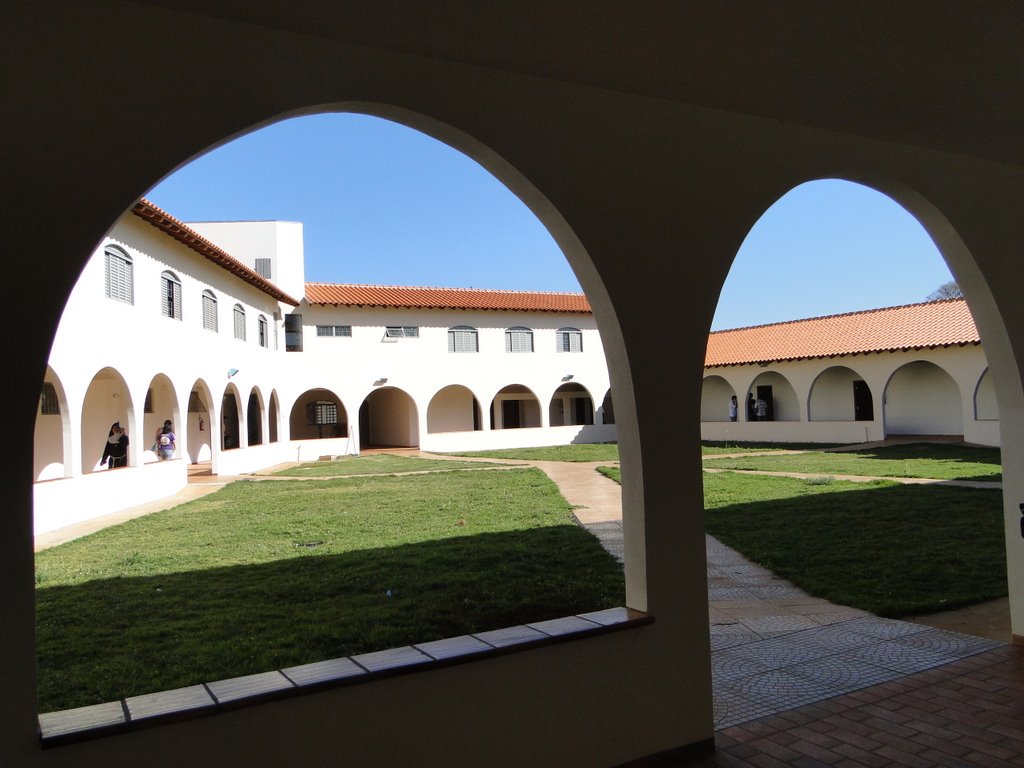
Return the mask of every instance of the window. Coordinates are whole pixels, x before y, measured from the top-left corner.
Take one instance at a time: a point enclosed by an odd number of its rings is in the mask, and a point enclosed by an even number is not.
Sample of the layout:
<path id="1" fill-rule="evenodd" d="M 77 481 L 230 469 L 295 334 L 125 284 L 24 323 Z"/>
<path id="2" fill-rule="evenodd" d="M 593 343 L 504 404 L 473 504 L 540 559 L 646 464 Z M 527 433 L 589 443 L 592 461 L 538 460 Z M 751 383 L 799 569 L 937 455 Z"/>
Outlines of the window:
<path id="1" fill-rule="evenodd" d="M 43 415 L 60 415 L 60 410 L 58 398 L 54 384 L 50 382 L 44 382 L 42 388 L 40 399 L 40 413 Z"/>
<path id="2" fill-rule="evenodd" d="M 171 272 L 166 271 L 161 274 L 161 296 L 162 316 L 180 320 L 182 319 L 181 310 L 181 283 L 178 277 Z"/>
<path id="3" fill-rule="evenodd" d="M 286 347 L 286 351 L 303 351 L 303 339 L 302 314 L 288 314 L 284 319 Z"/>
<path id="4" fill-rule="evenodd" d="M 337 424 L 338 415 L 337 404 L 331 401 L 315 401 L 306 405 L 307 421 L 307 425 L 330 425 Z"/>
<path id="5" fill-rule="evenodd" d="M 522 327 L 515 327 L 505 330 L 505 352 L 510 353 L 528 352 L 531 353 L 534 351 L 533 342 L 533 334 L 532 330 Z"/>
<path id="6" fill-rule="evenodd" d="M 448 329 L 448 351 L 460 353 L 465 352 L 478 352 L 478 333 L 476 329 L 466 326 L 459 326 Z"/>
<path id="7" fill-rule="evenodd" d="M 556 352 L 582 352 L 582 334 L 580 330 L 575 328 L 566 327 L 559 329 L 556 333 Z"/>
<path id="8" fill-rule="evenodd" d="M 234 337 L 243 341 L 246 339 L 245 316 L 245 310 L 241 305 L 236 304 L 233 311 L 234 325 Z"/>
<path id="9" fill-rule="evenodd" d="M 385 338 L 419 337 L 419 331 L 418 327 L 388 326 L 390 327 L 386 327 Z"/>
<path id="10" fill-rule="evenodd" d="M 317 337 L 352 337 L 352 328 L 348 325 L 316 325 Z"/>
<path id="11" fill-rule="evenodd" d="M 265 316 L 259 314 L 258 319 L 258 338 L 260 346 L 266 348 L 269 346 L 269 342 L 267 320 Z"/>
<path id="12" fill-rule="evenodd" d="M 133 305 L 133 262 L 131 257 L 124 251 L 113 246 L 108 246 L 105 250 L 105 288 L 106 296 Z"/>
<path id="13" fill-rule="evenodd" d="M 203 327 L 216 333 L 218 329 L 217 308 L 217 299 L 211 290 L 205 290 L 202 295 L 202 305 Z"/>
<path id="14" fill-rule="evenodd" d="M 255 272 L 262 277 L 269 280 L 271 279 L 272 275 L 271 258 L 255 258 Z"/>

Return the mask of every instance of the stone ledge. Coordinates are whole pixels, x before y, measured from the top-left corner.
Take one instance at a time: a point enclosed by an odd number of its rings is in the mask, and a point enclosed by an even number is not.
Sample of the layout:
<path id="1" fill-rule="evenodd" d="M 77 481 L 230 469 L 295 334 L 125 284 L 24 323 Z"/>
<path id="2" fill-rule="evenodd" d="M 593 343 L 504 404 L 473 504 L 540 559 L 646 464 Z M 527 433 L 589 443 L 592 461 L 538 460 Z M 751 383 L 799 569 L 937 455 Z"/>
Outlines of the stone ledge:
<path id="1" fill-rule="evenodd" d="M 39 715 L 39 736 L 42 747 L 47 748 L 184 720 L 214 715 L 219 712 L 330 688 L 366 683 L 399 674 L 410 674 L 450 666 L 651 624 L 654 617 L 640 611 L 619 607 L 545 621 L 329 660 L 173 690 L 133 696 L 117 701 Z"/>

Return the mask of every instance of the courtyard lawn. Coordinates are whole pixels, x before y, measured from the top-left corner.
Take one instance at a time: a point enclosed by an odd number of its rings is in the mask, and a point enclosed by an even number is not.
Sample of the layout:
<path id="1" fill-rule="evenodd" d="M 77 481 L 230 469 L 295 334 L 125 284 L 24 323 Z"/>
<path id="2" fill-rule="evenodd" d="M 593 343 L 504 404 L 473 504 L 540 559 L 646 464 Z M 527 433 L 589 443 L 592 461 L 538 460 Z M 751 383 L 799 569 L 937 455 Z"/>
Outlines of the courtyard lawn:
<path id="1" fill-rule="evenodd" d="M 796 450 L 819 450 L 823 448 L 839 447 L 845 444 L 799 443 L 742 442 L 724 441 L 702 441 L 702 456 L 713 456 L 721 454 L 750 453 L 769 451 Z"/>
<path id="2" fill-rule="evenodd" d="M 886 480 L 864 483 L 745 475 L 728 472 L 703 474 L 707 532 L 773 572 L 818 597 L 892 618 L 947 610 L 1007 595 L 1001 491 L 941 486 L 905 486 Z M 598 467 L 598 471 L 618 481 L 621 471 L 616 467 Z"/>
<path id="3" fill-rule="evenodd" d="M 968 480 L 997 481 L 1001 479 L 1000 453 L 999 448 L 973 447 L 960 444 L 926 443 L 912 443 L 852 451 L 826 452 L 818 450 L 794 455 L 756 456 L 728 459 L 708 459 L 703 463 L 705 467 L 808 473 L 831 475 L 855 475 L 885 477 L 903 477 Z"/>
<path id="4" fill-rule="evenodd" d="M 609 461 L 619 461 L 618 445 L 614 443 L 603 443 L 601 444 L 579 444 L 555 446 L 454 453 L 448 455 L 482 457 L 503 459 L 547 461 L 582 462 Z"/>
<path id="5" fill-rule="evenodd" d="M 371 474 L 390 474 L 441 470 L 480 469 L 503 465 L 491 463 L 470 462 L 444 459 L 431 459 L 383 454 L 372 454 L 364 456 L 351 456 L 329 461 L 320 461 L 305 463 L 286 469 L 275 472 L 275 476 L 296 477 L 328 477 L 353 476 Z"/>
<path id="6" fill-rule="evenodd" d="M 517 469 L 497 472 L 447 472 L 424 475 L 319 480 L 241 481 L 196 501 L 118 525 L 36 555 L 39 711 L 69 708 L 320 660 L 552 618 L 624 604 L 623 570 L 590 533 L 571 522 L 570 509 L 554 485 L 537 469 Z"/>

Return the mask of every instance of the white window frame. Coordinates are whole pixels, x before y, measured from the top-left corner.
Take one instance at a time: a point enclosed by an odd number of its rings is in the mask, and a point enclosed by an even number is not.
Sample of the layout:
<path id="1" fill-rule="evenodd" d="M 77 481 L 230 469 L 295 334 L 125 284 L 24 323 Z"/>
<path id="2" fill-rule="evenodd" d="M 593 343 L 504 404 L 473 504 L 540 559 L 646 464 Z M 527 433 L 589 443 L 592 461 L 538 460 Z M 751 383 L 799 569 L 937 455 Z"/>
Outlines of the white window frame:
<path id="1" fill-rule="evenodd" d="M 448 329 L 448 353 L 475 353 L 479 352 L 479 348 L 478 333 L 477 329 L 469 326 L 455 326 Z"/>
<path id="2" fill-rule="evenodd" d="M 182 317 L 182 288 L 180 279 L 172 272 L 164 271 L 161 275 L 161 308 L 162 316 L 181 321 Z"/>
<path id="3" fill-rule="evenodd" d="M 246 315 L 244 307 L 236 303 L 233 308 L 233 323 L 234 337 L 242 341 L 246 341 Z"/>
<path id="4" fill-rule="evenodd" d="M 419 334 L 419 326 L 386 326 L 384 339 L 411 338 L 418 338 Z"/>
<path id="5" fill-rule="evenodd" d="M 583 352 L 582 333 L 580 329 L 571 327 L 566 327 L 556 330 L 556 352 L 579 353 Z"/>
<path id="6" fill-rule="evenodd" d="M 126 252 L 120 248 L 111 245 L 104 248 L 105 258 L 105 292 L 107 297 L 130 305 L 134 305 L 133 266 L 133 258 Z"/>
<path id="7" fill-rule="evenodd" d="M 218 300 L 216 294 L 211 290 L 207 289 L 202 292 L 202 311 L 203 325 L 204 329 L 214 332 L 218 332 Z"/>
<path id="8" fill-rule="evenodd" d="M 316 332 L 318 337 L 352 337 L 352 327 L 349 325 L 316 325 Z"/>
<path id="9" fill-rule="evenodd" d="M 505 349 L 506 353 L 530 353 L 534 352 L 533 330 L 525 327 L 512 327 L 505 330 Z"/>

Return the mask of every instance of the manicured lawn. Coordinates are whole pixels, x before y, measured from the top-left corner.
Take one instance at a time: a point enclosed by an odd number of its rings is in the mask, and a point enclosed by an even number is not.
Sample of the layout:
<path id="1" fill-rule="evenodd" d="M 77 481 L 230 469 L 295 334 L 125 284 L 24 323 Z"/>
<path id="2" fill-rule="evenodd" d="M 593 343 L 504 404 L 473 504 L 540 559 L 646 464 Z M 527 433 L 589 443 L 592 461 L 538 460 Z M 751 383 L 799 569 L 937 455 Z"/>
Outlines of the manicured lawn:
<path id="1" fill-rule="evenodd" d="M 1001 491 L 939 486 L 907 486 L 884 480 L 867 483 L 805 480 L 726 473 L 704 473 L 704 491 L 707 532 L 773 572 L 814 595 L 884 616 L 897 617 L 952 609 L 1007 595 Z M 618 481 L 621 472 L 615 467 L 598 467 L 598 471 Z"/>
<path id="2" fill-rule="evenodd" d="M 605 466 L 600 466 L 596 468 L 596 471 L 608 477 L 621 484 L 621 470 L 619 467 Z"/>
<path id="3" fill-rule="evenodd" d="M 491 472 L 447 472 L 425 475 L 319 480 L 241 481 L 196 501 L 122 524 L 36 555 L 39 709 L 45 712 L 363 652 L 573 614 L 624 604 L 623 570 L 589 533 L 571 522 L 570 509 L 553 484 L 537 469 Z"/>
<path id="4" fill-rule="evenodd" d="M 704 473 L 707 532 L 810 593 L 839 604 L 862 608 L 878 615 L 894 617 L 946 610 L 1007 595 L 1001 491 L 939 486 L 904 486 L 886 480 L 868 484 L 837 482 L 822 484 L 787 478 Z"/>
<path id="5" fill-rule="evenodd" d="M 507 459 L 547 461 L 583 462 L 604 461 L 619 461 L 618 444 L 609 443 L 607 444 L 581 444 L 557 446 L 455 453 L 450 455 L 463 456 L 471 456 Z"/>
<path id="6" fill-rule="evenodd" d="M 330 461 L 309 462 L 273 473 L 278 476 L 297 477 L 325 477 L 348 476 L 441 470 L 478 469 L 501 465 L 441 459 L 431 459 L 383 454 L 372 454 L 365 456 L 353 456 Z"/>
<path id="7" fill-rule="evenodd" d="M 799 443 L 738 442 L 726 441 L 702 441 L 702 455 L 707 456 L 713 456 L 719 454 L 725 454 L 787 450 L 817 450 L 830 447 L 838 447 L 843 444 Z"/>
<path id="8" fill-rule="evenodd" d="M 853 451 L 831 452 L 813 451 L 796 455 L 756 456 L 730 459 L 708 459 L 703 463 L 708 467 L 810 473 L 833 475 L 852 475 L 998 481 L 1001 477 L 1000 452 L 998 448 L 969 447 L 964 445 L 916 443 Z"/>

